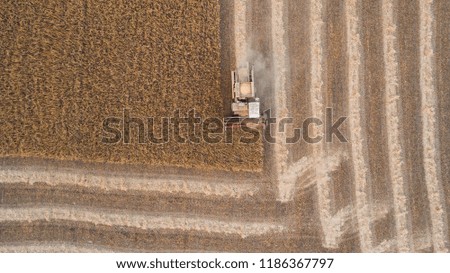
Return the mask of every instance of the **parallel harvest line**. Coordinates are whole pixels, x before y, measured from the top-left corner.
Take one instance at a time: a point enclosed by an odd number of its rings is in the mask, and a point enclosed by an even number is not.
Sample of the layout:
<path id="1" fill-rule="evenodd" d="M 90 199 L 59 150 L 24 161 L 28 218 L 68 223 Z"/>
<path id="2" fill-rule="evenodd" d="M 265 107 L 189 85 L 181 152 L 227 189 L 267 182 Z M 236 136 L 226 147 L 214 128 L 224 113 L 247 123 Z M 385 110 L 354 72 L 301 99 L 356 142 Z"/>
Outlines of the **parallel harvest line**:
<path id="1" fill-rule="evenodd" d="M 310 25 L 309 33 L 310 37 L 311 71 L 311 91 L 310 89 L 312 116 L 319 119 L 324 120 L 324 106 L 323 73 L 323 64 L 324 58 L 323 53 L 324 49 L 323 38 L 325 32 L 323 15 L 324 11 L 322 0 L 311 0 L 309 4 L 310 8 Z M 325 152 L 323 143 L 313 144 L 314 173 L 314 176 L 320 178 L 317 180 L 318 208 L 319 216 L 324 235 L 324 247 L 338 248 L 338 235 L 341 234 L 339 225 L 332 224 L 341 221 L 332 216 L 333 210 L 333 202 L 334 196 L 329 173 L 330 163 L 325 158 Z M 320 131 L 314 126 L 314 135 L 319 135 Z"/>
<path id="2" fill-rule="evenodd" d="M 287 93 L 287 77 L 288 69 L 286 39 L 286 33 L 284 19 L 286 15 L 284 11 L 284 0 L 271 0 L 271 24 L 272 54 L 274 76 L 274 84 L 273 99 L 274 103 L 273 107 L 278 121 L 282 118 L 288 117 L 289 113 L 287 107 L 287 103 L 286 99 Z M 290 201 L 283 198 L 286 192 L 293 191 L 295 187 L 295 185 L 285 183 L 280 180 L 280 175 L 287 169 L 288 159 L 288 151 L 284 142 L 286 138 L 286 134 L 283 132 L 276 135 L 276 143 L 274 143 L 274 166 L 278 182 L 278 188 L 277 199 L 282 202 Z"/>
<path id="3" fill-rule="evenodd" d="M 371 251 L 373 246 L 372 221 L 371 195 L 369 171 L 367 165 L 367 161 L 365 147 L 365 134 L 363 126 L 363 93 L 361 84 L 362 80 L 361 74 L 362 59 L 360 29 L 360 17 L 358 7 L 358 0 L 346 0 L 345 4 L 348 60 L 348 85 L 349 91 L 348 96 L 350 133 L 351 139 L 351 155 L 353 163 L 353 171 L 355 187 L 356 207 L 356 211 L 360 237 L 361 251 L 366 252 Z"/>
<path id="4" fill-rule="evenodd" d="M 401 145 L 400 122 L 400 112 L 401 106 L 399 90 L 399 67 L 397 55 L 397 26 L 394 17 L 394 0 L 382 0 L 383 40 L 383 52 L 385 72 L 385 88 L 386 126 L 388 154 L 390 181 L 391 181 L 394 201 L 393 203 L 394 207 L 398 251 L 403 252 L 408 252 L 413 251 L 413 247 L 411 219 L 408 199 L 407 196 L 407 182 L 405 181 L 404 166 L 403 149 Z"/>
<path id="5" fill-rule="evenodd" d="M 110 248 L 101 246 L 85 244 L 76 244 L 68 242 L 43 242 L 29 241 L 31 242 L 9 243 L 2 243 L 0 246 L 0 252 L 3 253 L 102 253 L 113 252 L 116 250 Z"/>
<path id="6" fill-rule="evenodd" d="M 141 252 L 144 250 L 137 248 L 113 247 L 113 246 L 93 244 L 89 242 L 87 243 L 74 243 L 70 241 L 37 241 L 33 240 L 31 241 L 7 242 L 2 242 L 0 246 L 0 253 L 119 253 Z M 159 249 L 158 252 L 180 252 L 180 249 L 172 249 L 169 248 L 165 249 Z M 182 252 L 198 252 L 199 249 L 182 248 Z M 201 250 L 203 253 L 208 251 Z"/>
<path id="7" fill-rule="evenodd" d="M 197 231 L 209 233 L 219 233 L 229 235 L 238 235 L 243 238 L 250 236 L 258 236 L 270 233 L 287 231 L 284 225 L 261 222 L 225 221 L 202 217 L 173 215 L 169 214 L 165 215 L 158 214 L 156 215 L 145 213 L 141 213 L 123 210 L 105 211 L 87 207 L 72 206 L 68 207 L 34 206 L 32 207 L 16 207 L 0 208 L 0 222 L 11 221 L 21 221 L 25 222 L 41 220 L 45 220 L 49 221 L 56 220 L 77 221 L 109 226 L 124 226 L 148 230 L 163 229 L 175 230 L 178 229 L 189 231 Z"/>
<path id="8" fill-rule="evenodd" d="M 31 171 L 11 170 L 2 169 L 0 172 L 0 182 L 5 183 L 23 183 L 32 184 L 38 182 L 43 182 L 53 186 L 65 184 L 87 187 L 96 187 L 104 190 L 145 191 L 152 192 L 175 193 L 186 193 L 184 194 L 197 193 L 207 195 L 219 196 L 237 198 L 244 196 L 252 196 L 258 191 L 258 187 L 254 184 L 246 183 L 219 183 L 216 181 L 196 181 L 189 177 L 185 179 L 172 179 L 150 178 L 127 176 L 129 177 L 99 175 L 79 172 L 52 171 L 50 170 L 35 170 Z"/>
<path id="9" fill-rule="evenodd" d="M 434 251 L 439 252 L 448 252 L 448 229 L 447 222 L 446 205 L 440 171 L 440 164 L 437 117 L 437 97 L 435 83 L 435 59 L 434 46 L 435 32 L 434 27 L 435 21 L 433 11 L 433 0 L 420 0 L 420 80 L 421 98 L 423 155 L 426 184 L 430 206 L 432 238 Z"/>
<path id="10" fill-rule="evenodd" d="M 243 62 L 247 61 L 248 40 L 247 25 L 247 14 L 248 4 L 249 4 L 247 0 L 234 0 L 234 32 L 235 54 L 235 64 L 238 65 Z"/>

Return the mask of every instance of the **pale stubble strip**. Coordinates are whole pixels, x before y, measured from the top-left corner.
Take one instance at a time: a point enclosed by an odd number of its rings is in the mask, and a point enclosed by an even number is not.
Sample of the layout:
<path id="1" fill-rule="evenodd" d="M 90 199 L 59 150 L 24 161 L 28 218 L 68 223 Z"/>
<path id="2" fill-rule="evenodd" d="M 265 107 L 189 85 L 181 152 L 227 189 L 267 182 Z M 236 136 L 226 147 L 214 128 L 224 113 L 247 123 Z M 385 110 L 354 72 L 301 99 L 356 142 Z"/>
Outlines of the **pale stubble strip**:
<path id="1" fill-rule="evenodd" d="M 163 229 L 191 231 L 197 231 L 209 233 L 217 233 L 227 235 L 237 235 L 243 238 L 250 236 L 257 236 L 275 232 L 282 232 L 286 230 L 285 225 L 260 222 L 227 221 L 216 219 L 192 216 L 184 216 L 168 214 L 166 215 L 162 214 L 155 215 L 122 210 L 106 211 L 89 207 L 71 206 L 52 207 L 48 206 L 34 206 L 32 207 L 22 207 L 0 208 L 0 222 L 11 221 L 16 221 L 25 222 L 41 220 L 51 221 L 60 220 L 86 222 L 92 223 L 97 225 L 114 226 L 120 226 L 136 228 L 147 230 Z"/>
<path id="2" fill-rule="evenodd" d="M 41 242 L 29 241 L 31 242 L 9 243 L 0 245 L 0 252 L 3 253 L 105 253 L 112 252 L 115 250 L 110 248 L 106 247 L 89 244 L 77 244 L 66 242 Z"/>
<path id="3" fill-rule="evenodd" d="M 364 148 L 365 136 L 362 119 L 363 113 L 363 93 L 361 83 L 362 80 L 361 75 L 362 59 L 360 31 L 360 17 L 358 9 L 358 0 L 346 0 L 345 5 L 347 41 L 348 67 L 348 96 L 351 151 L 351 155 L 353 163 L 353 171 L 355 187 L 356 211 L 360 237 L 361 251 L 368 252 L 372 250 L 373 245 L 372 222 L 372 212 L 370 182 L 369 171 L 367 165 L 366 152 Z"/>
<path id="4" fill-rule="evenodd" d="M 397 55 L 397 26 L 394 17 L 394 2 L 397 0 L 382 0 L 382 7 L 383 45 L 383 52 L 385 72 L 385 92 L 386 122 L 387 144 L 388 150 L 389 172 L 393 195 L 393 204 L 395 216 L 396 234 L 397 247 L 399 252 L 409 252 L 413 251 L 411 223 L 409 204 L 407 196 L 407 186 L 404 173 L 404 163 L 403 152 L 401 144 L 400 123 L 400 111 L 401 107 L 399 91 L 399 65 Z"/>
<path id="5" fill-rule="evenodd" d="M 324 46 L 323 40 L 324 32 L 324 27 L 323 12 L 324 14 L 323 0 L 312 1 L 309 2 L 310 10 L 310 28 L 309 33 L 310 37 L 311 63 L 311 88 L 310 95 L 312 112 L 312 116 L 324 120 L 323 64 L 324 58 L 323 54 Z M 313 144 L 314 176 L 321 178 L 317 180 L 317 190 L 318 198 L 319 216 L 324 235 L 324 247 L 337 248 L 338 246 L 339 228 L 331 224 L 333 221 L 333 209 L 332 202 L 333 194 L 331 184 L 331 180 L 328 171 L 328 160 L 323 160 L 325 157 L 324 145 L 321 143 Z M 314 135 L 318 135 L 320 133 L 315 126 Z"/>
<path id="6" fill-rule="evenodd" d="M 126 177 L 116 176 L 108 176 L 84 173 L 80 171 L 69 172 L 53 170 L 26 170 L 28 171 L 2 169 L 0 172 L 0 182 L 9 184 L 20 183 L 32 184 L 37 183 L 45 183 L 51 186 L 66 185 L 97 188 L 107 191 L 136 191 L 153 192 L 191 194 L 197 194 L 236 198 L 240 198 L 244 196 L 253 196 L 258 191 L 258 187 L 254 184 L 248 183 L 231 183 L 208 181 L 210 180 L 202 181 L 191 177 L 184 179 L 174 179 L 152 178 L 136 177 L 130 176 Z"/>
<path id="7" fill-rule="evenodd" d="M 271 29 L 273 70 L 274 72 L 273 76 L 274 84 L 273 103 L 272 107 L 279 122 L 280 118 L 288 117 L 289 113 L 287 108 L 286 97 L 287 90 L 286 86 L 287 76 L 287 55 L 285 21 L 286 15 L 284 11 L 284 0 L 271 0 Z M 274 144 L 274 168 L 278 182 L 277 186 L 278 188 L 277 199 L 280 201 L 287 201 L 282 196 L 287 191 L 294 191 L 294 185 L 284 183 L 280 177 L 287 169 L 288 159 L 288 151 L 284 141 L 286 137 L 285 133 L 279 133 L 276 137 L 276 141 Z M 284 187 L 289 187 L 286 189 L 282 188 Z"/>
<path id="8" fill-rule="evenodd" d="M 235 55 L 235 64 L 238 65 L 242 62 L 245 61 L 247 57 L 246 54 L 248 48 L 247 43 L 248 43 L 247 22 L 247 18 L 248 0 L 234 0 L 234 33 Z"/>
<path id="9" fill-rule="evenodd" d="M 420 84 L 421 94 L 422 128 L 423 155 L 426 185 L 430 206 L 432 238 L 434 251 L 439 252 L 448 252 L 448 229 L 444 194 L 440 169 L 440 162 L 438 136 L 437 113 L 437 97 L 435 83 L 435 57 L 434 48 L 435 30 L 434 28 L 435 20 L 433 12 L 433 0 L 420 0 Z"/>

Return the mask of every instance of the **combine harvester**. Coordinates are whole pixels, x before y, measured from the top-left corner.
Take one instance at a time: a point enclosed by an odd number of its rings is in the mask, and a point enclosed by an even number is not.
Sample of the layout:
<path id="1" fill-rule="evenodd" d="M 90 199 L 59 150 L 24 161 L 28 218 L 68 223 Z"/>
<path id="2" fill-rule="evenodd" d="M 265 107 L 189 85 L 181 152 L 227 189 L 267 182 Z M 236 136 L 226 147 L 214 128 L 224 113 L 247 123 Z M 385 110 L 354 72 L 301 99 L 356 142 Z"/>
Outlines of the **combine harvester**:
<path id="1" fill-rule="evenodd" d="M 246 65 L 238 68 L 237 70 L 231 71 L 232 87 L 232 99 L 231 108 L 233 116 L 225 118 L 225 124 L 232 127 L 239 126 L 257 127 L 263 124 L 264 119 L 261 115 L 259 98 L 256 96 L 254 72 L 254 67 L 247 63 Z"/>

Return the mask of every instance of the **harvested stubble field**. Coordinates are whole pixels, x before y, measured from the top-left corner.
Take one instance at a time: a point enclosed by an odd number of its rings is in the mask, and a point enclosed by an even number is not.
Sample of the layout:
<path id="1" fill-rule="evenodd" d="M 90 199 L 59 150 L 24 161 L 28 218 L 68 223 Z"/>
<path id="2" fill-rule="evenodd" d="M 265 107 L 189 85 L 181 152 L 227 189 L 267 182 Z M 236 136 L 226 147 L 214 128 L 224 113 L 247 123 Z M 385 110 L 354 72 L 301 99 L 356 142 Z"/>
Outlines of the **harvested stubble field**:
<path id="1" fill-rule="evenodd" d="M 176 109 L 184 116 L 192 108 L 203 118 L 223 116 L 223 101 L 220 86 L 220 66 L 221 58 L 219 30 L 220 8 L 217 1 L 72 1 L 2 1 L 0 8 L 1 19 L 0 70 L 0 112 L 1 132 L 0 156 L 24 157 L 162 166 L 193 167 L 200 169 L 214 169 L 259 172 L 262 166 L 262 142 L 253 144 L 227 143 L 207 144 L 177 143 L 172 136 L 168 143 L 158 145 L 138 144 L 137 126 L 131 127 L 131 143 L 108 145 L 101 142 L 104 133 L 102 122 L 107 117 L 122 118 L 124 109 L 128 109 L 131 117 L 141 118 L 146 123 L 146 117 L 154 117 L 157 124 L 161 117 L 173 117 Z M 235 132 L 235 140 L 246 133 L 239 130 Z M 187 136 L 187 127 L 182 125 L 182 135 Z M 155 131 L 158 136 L 161 128 L 155 125 Z M 119 130 L 123 123 L 115 125 Z"/>

